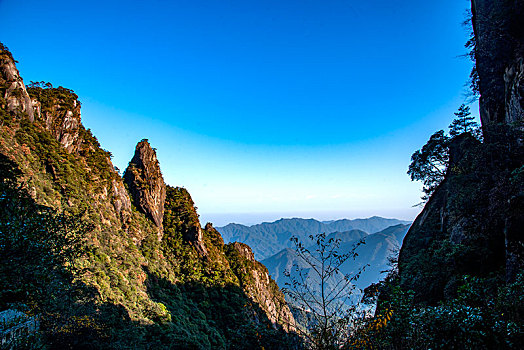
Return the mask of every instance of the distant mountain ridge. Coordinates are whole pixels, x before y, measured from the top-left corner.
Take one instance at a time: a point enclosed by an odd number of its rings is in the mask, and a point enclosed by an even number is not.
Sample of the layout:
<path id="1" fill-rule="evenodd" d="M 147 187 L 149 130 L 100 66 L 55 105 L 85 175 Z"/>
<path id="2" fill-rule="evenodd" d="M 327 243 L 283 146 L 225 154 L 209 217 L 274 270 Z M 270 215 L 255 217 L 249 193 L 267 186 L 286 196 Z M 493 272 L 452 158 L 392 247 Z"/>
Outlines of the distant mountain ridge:
<path id="1" fill-rule="evenodd" d="M 293 236 L 297 236 L 301 240 L 303 240 L 312 234 L 317 234 L 322 232 L 329 234 L 336 232 L 347 232 L 353 230 L 360 230 L 370 234 L 378 232 L 392 226 L 402 224 L 409 224 L 410 222 L 404 220 L 385 218 L 374 216 L 373 217 L 361 219 L 343 219 L 331 221 L 320 221 L 313 219 L 291 218 L 278 220 L 270 223 L 264 222 L 260 224 L 249 226 L 233 223 L 217 228 L 226 242 L 232 242 L 237 241 L 247 244 L 252 247 L 256 259 L 265 259 L 274 255 L 283 249 L 293 247 L 289 239 Z"/>
<path id="2" fill-rule="evenodd" d="M 338 232 L 330 234 L 327 238 L 332 238 L 339 239 L 341 243 L 339 247 L 338 251 L 342 253 L 349 252 L 361 239 L 363 243 L 356 248 L 358 255 L 354 260 L 350 259 L 341 266 L 341 273 L 355 275 L 362 267 L 366 266 L 363 272 L 355 283 L 357 287 L 362 289 L 373 283 L 377 282 L 385 276 L 382 272 L 388 269 L 389 257 L 397 254 L 400 247 L 410 225 L 398 224 L 372 234 L 368 234 L 360 230 L 354 230 L 343 232 Z M 294 249 L 290 248 L 286 248 L 268 258 L 261 261 L 268 269 L 269 273 L 281 288 L 285 287 L 285 283 L 290 282 L 283 272 L 287 270 L 294 274 L 294 265 L 306 270 L 312 268 L 296 254 Z M 309 239 L 303 242 L 311 242 Z"/>

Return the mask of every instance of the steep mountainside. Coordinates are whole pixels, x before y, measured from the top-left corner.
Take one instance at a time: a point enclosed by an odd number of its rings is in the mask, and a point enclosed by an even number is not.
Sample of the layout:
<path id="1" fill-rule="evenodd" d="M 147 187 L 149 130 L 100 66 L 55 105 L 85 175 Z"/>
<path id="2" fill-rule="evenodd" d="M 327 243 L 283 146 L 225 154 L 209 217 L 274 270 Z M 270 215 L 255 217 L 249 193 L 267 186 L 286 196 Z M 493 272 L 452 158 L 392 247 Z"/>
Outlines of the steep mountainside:
<path id="1" fill-rule="evenodd" d="M 355 249 L 358 255 L 354 260 L 350 259 L 341 266 L 341 272 L 345 274 L 355 274 L 362 268 L 366 266 L 364 271 L 356 282 L 357 287 L 363 289 L 371 284 L 379 281 L 384 275 L 382 272 L 389 269 L 388 258 L 395 255 L 401 245 L 409 226 L 400 224 L 386 228 L 386 229 L 369 235 L 361 230 L 355 230 L 344 232 L 338 232 L 328 235 L 327 239 L 333 238 L 340 239 L 341 244 L 338 250 L 341 253 L 349 252 L 359 241 L 363 242 Z M 280 287 L 284 287 L 286 282 L 291 282 L 284 275 L 284 271 L 289 271 L 293 274 L 293 266 L 295 265 L 302 269 L 309 267 L 296 253 L 293 249 L 287 248 L 272 256 L 261 261 L 268 269 L 271 276 L 273 277 Z"/>
<path id="2" fill-rule="evenodd" d="M 494 280 L 501 278 L 511 283 L 522 270 L 524 251 L 524 149 L 523 144 L 524 88 L 524 1 L 473 0 L 472 5 L 476 68 L 479 80 L 480 106 L 484 142 L 479 142 L 467 133 L 454 138 L 450 146 L 450 163 L 445 179 L 437 189 L 413 224 L 406 237 L 400 253 L 399 265 L 400 281 L 404 289 L 415 291 L 415 301 L 430 304 L 455 297 L 464 274 Z"/>
<path id="3" fill-rule="evenodd" d="M 288 219 L 281 219 L 271 223 L 264 223 L 248 227 L 240 224 L 230 224 L 226 226 L 217 228 L 227 242 L 239 241 L 250 245 L 255 253 L 255 257 L 259 259 L 265 259 L 277 253 L 283 249 L 292 247 L 290 239 L 293 235 L 304 241 L 310 234 L 341 232 L 357 229 L 370 233 L 374 233 L 382 230 L 390 226 L 400 224 L 407 224 L 408 222 L 395 219 L 388 219 L 374 216 L 366 219 L 359 219 L 351 220 L 345 219 L 333 221 L 322 222 L 312 219 L 302 219 L 298 218 Z"/>
<path id="4" fill-rule="evenodd" d="M 146 140 L 140 141 L 123 179 L 114 169 L 109 152 L 102 149 L 94 136 L 81 124 L 80 103 L 72 90 L 41 83 L 32 84 L 26 89 L 9 51 L 0 44 L 0 226 L 0 309 L 19 309 L 40 319 L 40 341 L 52 348 L 212 348 L 286 348 L 294 346 L 284 327 L 292 317 L 275 282 L 269 278 L 267 269 L 254 259 L 247 246 L 225 245 L 219 233 L 209 224 L 202 229 L 191 197 L 184 188 L 167 186 L 164 182 L 155 152 Z"/>

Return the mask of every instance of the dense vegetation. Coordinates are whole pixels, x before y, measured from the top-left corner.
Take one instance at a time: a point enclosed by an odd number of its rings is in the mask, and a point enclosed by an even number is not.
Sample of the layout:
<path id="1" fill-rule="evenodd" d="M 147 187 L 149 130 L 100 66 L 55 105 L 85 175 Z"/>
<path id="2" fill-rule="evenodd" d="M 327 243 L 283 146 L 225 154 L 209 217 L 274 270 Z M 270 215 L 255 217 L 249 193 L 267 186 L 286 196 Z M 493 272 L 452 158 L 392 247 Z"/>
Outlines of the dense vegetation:
<path id="1" fill-rule="evenodd" d="M 465 275 L 456 284 L 455 296 L 430 306 L 415 301 L 414 292 L 401 287 L 400 280 L 397 272 L 393 271 L 385 281 L 371 287 L 367 291 L 370 302 L 376 302 L 379 294 L 379 302 L 374 316 L 360 319 L 349 341 L 349 348 L 377 349 L 521 349 L 524 343 L 524 279 L 521 273 L 514 282 L 506 284 L 500 275 L 494 274 L 483 278 Z"/>

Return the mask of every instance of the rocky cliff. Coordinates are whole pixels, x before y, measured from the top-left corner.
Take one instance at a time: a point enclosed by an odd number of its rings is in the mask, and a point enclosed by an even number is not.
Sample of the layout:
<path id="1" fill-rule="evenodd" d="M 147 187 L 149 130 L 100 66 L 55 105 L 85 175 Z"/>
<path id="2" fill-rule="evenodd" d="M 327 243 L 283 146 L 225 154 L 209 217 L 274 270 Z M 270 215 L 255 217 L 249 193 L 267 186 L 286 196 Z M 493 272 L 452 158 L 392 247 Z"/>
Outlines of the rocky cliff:
<path id="1" fill-rule="evenodd" d="M 472 4 L 473 22 L 476 43 L 475 56 L 480 88 L 480 111 L 485 142 L 480 143 L 468 134 L 459 135 L 450 143 L 450 163 L 444 180 L 431 197 L 411 227 L 404 241 L 399 258 L 399 273 L 402 286 L 407 290 L 415 290 L 415 301 L 434 304 L 444 299 L 455 298 L 462 276 L 471 275 L 486 278 L 494 278 L 502 273 L 511 282 L 523 268 L 524 218 L 524 154 L 522 128 L 524 114 L 522 57 L 524 40 L 522 15 L 524 10 L 524 1 L 489 0 L 473 0 Z"/>
<path id="2" fill-rule="evenodd" d="M 191 197 L 184 188 L 167 186 L 164 182 L 155 152 L 146 140 L 139 143 L 123 179 L 113 167 L 110 153 L 102 149 L 93 134 L 82 125 L 78 97 L 71 90 L 42 83 L 24 86 L 11 55 L 2 45 L 0 51 L 0 198 L 0 241 L 11 243 L 0 245 L 0 310 L 15 306 L 38 316 L 42 325 L 42 341 L 52 348 L 206 348 L 241 348 L 246 347 L 289 348 L 294 346 L 289 335 L 283 331 L 281 314 L 290 314 L 285 303 L 271 303 L 271 300 L 283 300 L 283 295 L 274 282 L 262 273 L 263 265 L 232 252 L 210 223 L 202 229 Z"/>
<path id="3" fill-rule="evenodd" d="M 129 189 L 133 202 L 137 209 L 148 216 L 162 232 L 163 228 L 162 224 L 164 211 L 164 204 L 166 196 L 166 188 L 157 158 L 155 150 L 153 150 L 148 141 L 144 139 L 136 145 L 134 156 L 125 171 L 123 178 Z"/>
<path id="4" fill-rule="evenodd" d="M 523 0 L 472 0 L 472 21 L 476 43 L 475 52 L 476 68 L 479 76 L 480 102 L 480 114 L 485 136 L 489 136 L 489 128 L 491 124 L 502 123 L 509 124 L 521 120 L 524 116 L 524 45 L 523 41 L 524 33 L 524 25 L 522 20 L 524 13 Z"/>
<path id="5" fill-rule="evenodd" d="M 2 45 L 0 48 L 0 86 L 2 86 L 2 108 L 11 114 L 14 115 L 26 116 L 30 121 L 34 120 L 33 104 L 26 90 L 23 80 L 20 76 L 11 53 Z"/>
<path id="6" fill-rule="evenodd" d="M 231 260 L 236 261 L 232 266 L 233 270 L 250 296 L 255 300 L 271 315 L 270 319 L 275 325 L 279 322 L 284 324 L 285 329 L 292 330 L 294 324 L 294 320 L 290 310 L 286 305 L 284 298 L 274 298 L 275 292 L 278 288 L 276 282 L 269 276 L 268 269 L 261 263 L 255 260 L 253 252 L 248 245 L 237 242 L 227 244 L 226 251 Z"/>

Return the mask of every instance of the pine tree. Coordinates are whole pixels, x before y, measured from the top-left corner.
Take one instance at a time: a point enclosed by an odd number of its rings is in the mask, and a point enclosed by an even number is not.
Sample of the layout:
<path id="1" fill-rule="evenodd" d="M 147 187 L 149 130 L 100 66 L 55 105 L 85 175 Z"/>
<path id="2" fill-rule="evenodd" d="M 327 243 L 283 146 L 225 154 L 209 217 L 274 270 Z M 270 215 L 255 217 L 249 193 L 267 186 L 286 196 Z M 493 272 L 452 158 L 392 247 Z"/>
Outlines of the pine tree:
<path id="1" fill-rule="evenodd" d="M 450 130 L 449 133 L 451 137 L 454 137 L 467 132 L 478 138 L 480 137 L 480 131 L 479 124 L 475 121 L 473 116 L 471 116 L 470 107 L 463 104 L 459 107 L 458 112 L 454 113 L 456 117 L 452 122 L 449 127 Z"/>

